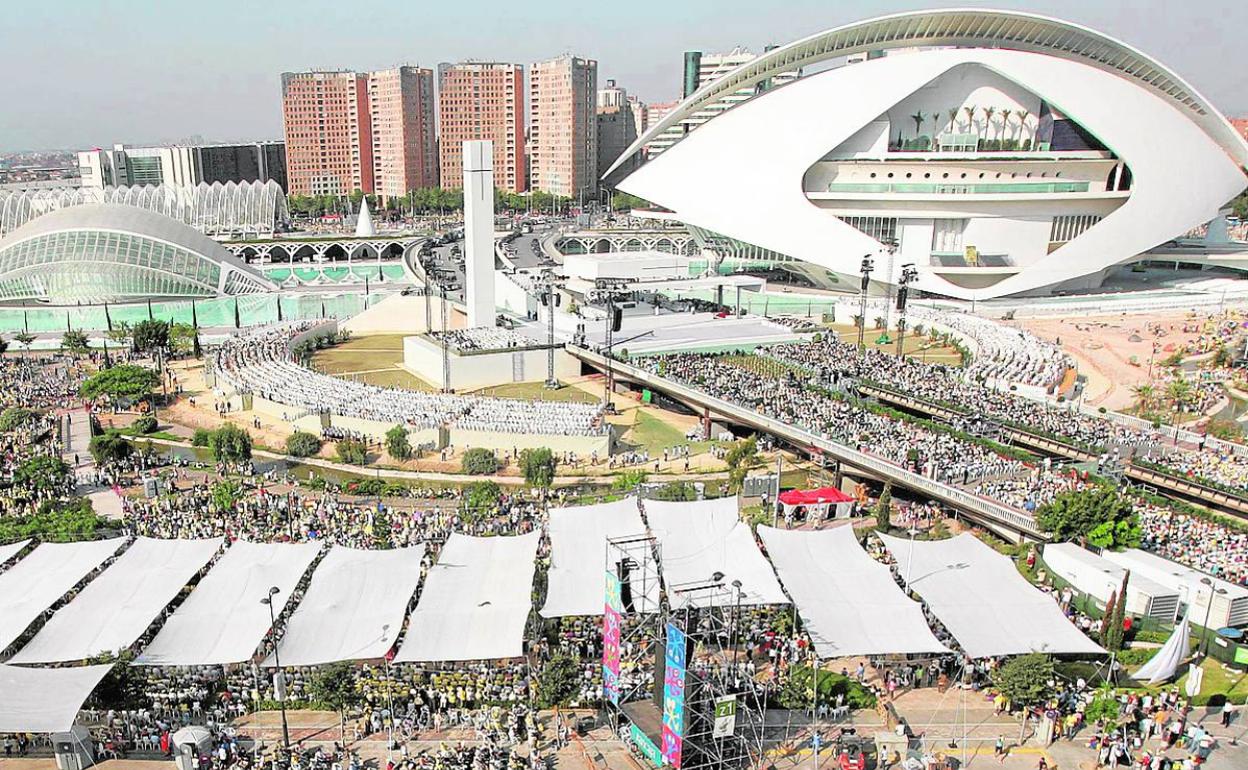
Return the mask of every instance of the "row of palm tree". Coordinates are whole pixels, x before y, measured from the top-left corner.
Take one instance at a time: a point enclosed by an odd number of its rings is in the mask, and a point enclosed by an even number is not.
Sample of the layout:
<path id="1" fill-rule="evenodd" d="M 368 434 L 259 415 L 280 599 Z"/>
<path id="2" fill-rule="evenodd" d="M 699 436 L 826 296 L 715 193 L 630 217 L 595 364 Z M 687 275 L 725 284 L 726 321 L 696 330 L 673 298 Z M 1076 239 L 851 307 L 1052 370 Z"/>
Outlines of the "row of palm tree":
<path id="1" fill-rule="evenodd" d="M 938 111 L 930 114 L 918 111 L 910 116 L 915 123 L 916 129 L 915 138 L 921 137 L 923 124 L 930 119 L 934 133 L 940 131 L 942 115 L 947 116 L 948 131 L 956 130 L 958 114 L 965 114 L 965 120 L 963 125 L 974 131 L 980 139 L 1002 138 L 1001 133 L 1011 127 L 1011 117 L 1018 117 L 1017 128 L 1022 131 L 1028 128 L 1029 110 L 1004 108 L 999 110 L 991 106 L 980 108 L 975 105 L 967 105 L 960 108 L 954 107 L 943 113 Z M 985 136 L 986 131 L 994 126 L 993 119 L 999 113 L 1002 119 L 995 125 L 999 130 L 996 137 Z M 984 121 L 977 125 L 976 117 L 982 113 Z"/>

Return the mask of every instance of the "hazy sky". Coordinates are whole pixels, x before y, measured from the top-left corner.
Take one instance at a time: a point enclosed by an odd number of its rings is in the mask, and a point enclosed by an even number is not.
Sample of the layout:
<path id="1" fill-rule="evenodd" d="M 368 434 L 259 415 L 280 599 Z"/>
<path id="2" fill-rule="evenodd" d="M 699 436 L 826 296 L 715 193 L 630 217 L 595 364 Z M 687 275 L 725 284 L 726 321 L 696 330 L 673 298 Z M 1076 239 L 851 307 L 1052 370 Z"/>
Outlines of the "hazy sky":
<path id="1" fill-rule="evenodd" d="M 78 149 L 109 144 L 178 141 L 198 134 L 209 141 L 281 137 L 279 72 L 304 69 L 370 69 L 405 63 L 434 67 L 438 62 L 474 58 L 528 62 L 569 52 L 598 59 L 600 83 L 611 77 L 646 101 L 668 101 L 678 96 L 682 50 L 722 51 L 741 45 L 758 52 L 767 43 L 782 44 L 830 27 L 884 13 L 926 7 L 979 5 L 1027 10 L 1079 22 L 1126 41 L 1172 67 L 1229 115 L 1248 114 L 1248 73 L 1244 53 L 1248 3 L 1243 0 L 1051 0 L 976 2 L 895 2 L 888 0 L 481 0 L 456 2 L 409 0 L 4 0 L 0 45 L 0 149 Z"/>

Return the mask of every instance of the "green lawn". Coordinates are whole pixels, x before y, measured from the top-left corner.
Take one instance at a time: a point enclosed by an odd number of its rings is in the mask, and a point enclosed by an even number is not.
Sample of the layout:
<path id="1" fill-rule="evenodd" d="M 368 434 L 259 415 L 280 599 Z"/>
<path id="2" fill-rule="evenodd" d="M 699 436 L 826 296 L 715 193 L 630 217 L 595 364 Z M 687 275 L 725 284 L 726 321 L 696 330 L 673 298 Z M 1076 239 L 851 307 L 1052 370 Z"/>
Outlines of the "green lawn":
<path id="1" fill-rule="evenodd" d="M 317 351 L 313 355 L 311 361 L 312 368 L 328 374 L 338 374 L 391 368 L 402 362 L 403 354 L 403 339 L 405 335 L 371 335 L 351 339 L 344 343 Z"/>
<path id="2" fill-rule="evenodd" d="M 623 435 L 621 441 L 633 449 L 648 451 L 651 457 L 661 457 L 663 449 L 671 446 L 689 444 L 691 453 L 695 455 L 705 452 L 714 442 L 688 442 L 682 430 L 645 411 L 640 411 L 637 420 Z"/>
<path id="3" fill-rule="evenodd" d="M 953 348 L 932 343 L 926 338 L 907 333 L 904 345 L 904 354 L 908 357 L 918 358 L 924 362 L 961 365 L 961 355 Z M 896 350 L 896 330 L 889 332 L 890 341 L 886 343 L 876 343 L 883 333 L 880 329 L 867 328 L 864 340 L 867 347 L 893 354 Z M 833 324 L 828 327 L 837 332 L 841 341 L 856 345 L 858 329 L 850 324 Z"/>
<path id="4" fill-rule="evenodd" d="M 1227 695 L 1236 703 L 1248 702 L 1248 675 L 1228 670 L 1220 662 L 1207 657 L 1201 664 L 1204 674 L 1201 691 L 1195 700 L 1196 705 L 1204 705 L 1212 695 Z M 1096 685 L 1102 682 L 1100 675 L 1105 667 L 1098 668 L 1089 663 L 1070 662 L 1058 664 L 1058 671 L 1067 676 L 1073 678 L 1081 676 L 1091 684 Z M 1187 678 L 1186 664 L 1181 669 L 1184 673 L 1173 683 L 1163 683 L 1153 686 L 1141 684 L 1135 687 L 1118 687 L 1122 691 L 1157 693 L 1177 687 L 1183 693 Z"/>
<path id="5" fill-rule="evenodd" d="M 488 396 L 526 400 L 538 400 L 581 403 L 591 404 L 601 402 L 601 397 L 576 387 L 566 386 L 554 390 L 546 388 L 543 382 L 523 382 L 506 384 L 482 389 L 474 392 L 475 395 Z"/>
<path id="6" fill-rule="evenodd" d="M 387 370 L 363 372 L 357 375 L 351 375 L 350 379 L 362 381 L 368 384 L 384 387 L 394 387 L 417 391 L 431 391 L 435 389 L 425 381 L 403 369 L 394 368 Z"/>

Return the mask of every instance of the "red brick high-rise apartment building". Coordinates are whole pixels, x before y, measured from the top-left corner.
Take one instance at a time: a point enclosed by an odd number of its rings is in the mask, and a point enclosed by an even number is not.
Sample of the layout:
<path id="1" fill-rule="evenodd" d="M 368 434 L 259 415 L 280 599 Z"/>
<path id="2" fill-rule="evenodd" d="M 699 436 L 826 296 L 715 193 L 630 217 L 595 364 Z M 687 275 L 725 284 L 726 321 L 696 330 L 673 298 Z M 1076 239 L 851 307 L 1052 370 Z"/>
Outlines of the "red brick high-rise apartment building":
<path id="1" fill-rule="evenodd" d="M 312 71 L 282 74 L 283 113 L 287 153 L 288 193 L 294 195 L 346 195 L 357 189 L 372 193 L 374 187 L 371 116 L 368 104 L 367 75 L 346 71 L 328 72 Z"/>
<path id="2" fill-rule="evenodd" d="M 463 62 L 454 64 L 440 64 L 438 106 L 440 170 L 441 185 L 450 189 L 463 186 L 462 143 L 468 140 L 492 140 L 494 154 L 493 165 L 495 187 L 507 192 L 517 193 L 527 190 L 524 138 L 525 94 L 522 65 L 496 62 Z"/>

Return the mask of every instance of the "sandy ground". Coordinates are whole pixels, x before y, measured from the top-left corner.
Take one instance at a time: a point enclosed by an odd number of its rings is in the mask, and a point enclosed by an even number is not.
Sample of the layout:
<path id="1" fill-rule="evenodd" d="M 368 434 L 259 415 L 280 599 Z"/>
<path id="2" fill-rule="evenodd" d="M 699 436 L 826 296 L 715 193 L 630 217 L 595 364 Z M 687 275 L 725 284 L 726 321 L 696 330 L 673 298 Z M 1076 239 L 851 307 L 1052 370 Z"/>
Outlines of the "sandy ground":
<path id="1" fill-rule="evenodd" d="M 1199 334 L 1182 332 L 1183 322 L 1190 322 L 1195 316 L 1189 311 L 1171 311 L 1163 313 L 1103 316 L 1066 319 L 1054 318 L 1027 319 L 1009 323 L 1032 332 L 1042 339 L 1056 342 L 1076 359 L 1080 373 L 1088 378 L 1085 396 L 1086 403 L 1118 410 L 1131 406 L 1135 399 L 1132 388 L 1150 379 L 1149 362 L 1154 341 L 1159 345 L 1153 364 L 1164 359 L 1184 344 L 1195 339 Z"/>

